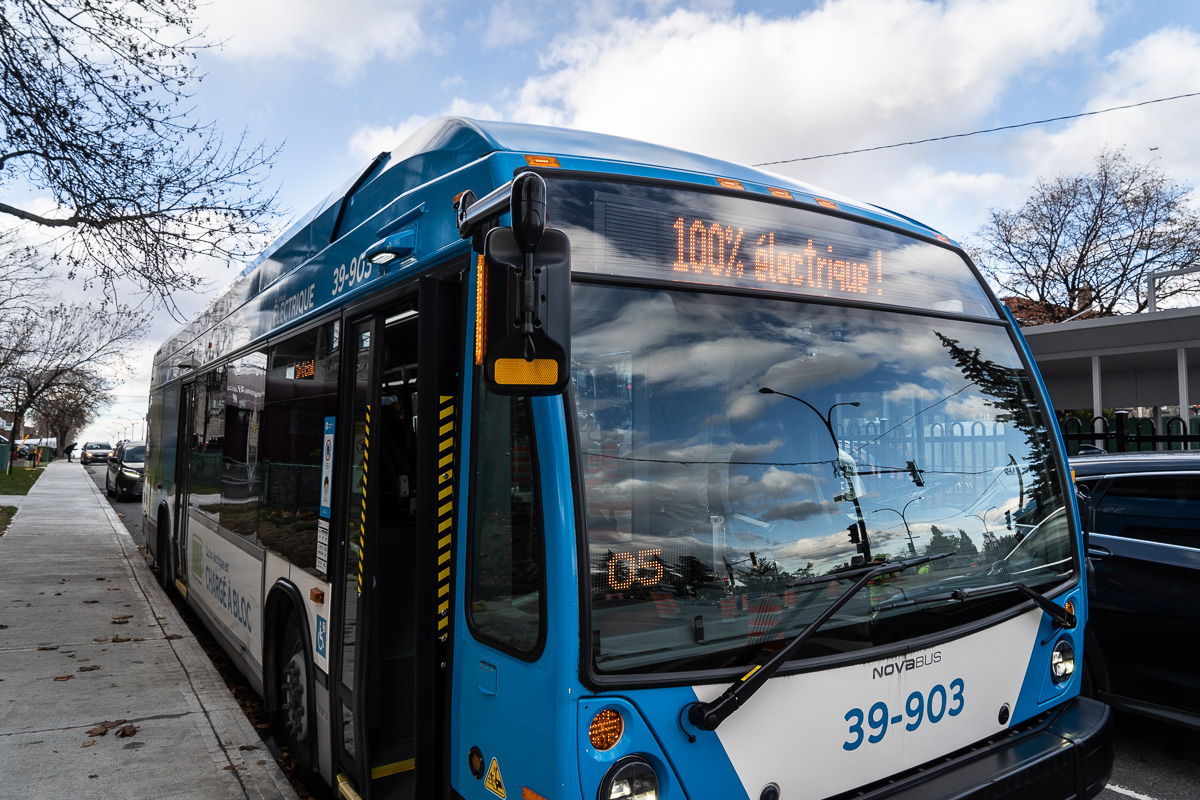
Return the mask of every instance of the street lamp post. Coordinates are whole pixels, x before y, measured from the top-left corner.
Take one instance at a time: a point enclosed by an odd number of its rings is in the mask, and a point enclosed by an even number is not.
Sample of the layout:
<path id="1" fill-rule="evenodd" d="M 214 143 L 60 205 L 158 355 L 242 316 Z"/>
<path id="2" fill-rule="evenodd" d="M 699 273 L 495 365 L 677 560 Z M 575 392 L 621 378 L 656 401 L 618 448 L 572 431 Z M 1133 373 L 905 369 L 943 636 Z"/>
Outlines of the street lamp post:
<path id="1" fill-rule="evenodd" d="M 916 555 L 916 551 L 913 537 L 905 516 L 908 508 L 913 503 L 924 498 L 919 496 L 909 501 L 904 506 L 902 510 L 898 511 L 895 509 L 888 507 L 876 509 L 875 514 L 884 511 L 889 511 L 896 513 L 900 516 L 907 535 L 909 548 L 912 555 Z"/>
<path id="2" fill-rule="evenodd" d="M 835 462 L 838 472 L 844 477 L 846 485 L 846 494 L 851 500 L 855 510 L 856 520 L 855 524 L 861 535 L 860 550 L 867 562 L 873 561 L 863 514 L 852 476 L 841 458 L 841 449 L 831 419 L 833 410 L 841 406 L 860 407 L 860 402 L 847 402 L 833 403 L 824 415 L 809 402 L 799 397 L 765 387 L 761 387 L 758 393 L 779 395 L 795 400 L 812 410 L 823 423 L 835 448 Z"/>

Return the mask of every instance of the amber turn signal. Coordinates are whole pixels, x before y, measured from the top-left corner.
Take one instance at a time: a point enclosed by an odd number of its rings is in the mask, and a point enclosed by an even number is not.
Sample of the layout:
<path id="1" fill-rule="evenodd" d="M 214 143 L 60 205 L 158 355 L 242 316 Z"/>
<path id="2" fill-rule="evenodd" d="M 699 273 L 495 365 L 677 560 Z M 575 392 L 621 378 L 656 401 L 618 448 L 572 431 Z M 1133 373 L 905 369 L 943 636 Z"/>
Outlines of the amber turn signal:
<path id="1" fill-rule="evenodd" d="M 599 751 L 606 751 L 612 749 L 620 740 L 623 734 L 623 719 L 618 711 L 610 709 L 605 709 L 596 714 L 589 727 L 589 740 L 593 748 Z"/>

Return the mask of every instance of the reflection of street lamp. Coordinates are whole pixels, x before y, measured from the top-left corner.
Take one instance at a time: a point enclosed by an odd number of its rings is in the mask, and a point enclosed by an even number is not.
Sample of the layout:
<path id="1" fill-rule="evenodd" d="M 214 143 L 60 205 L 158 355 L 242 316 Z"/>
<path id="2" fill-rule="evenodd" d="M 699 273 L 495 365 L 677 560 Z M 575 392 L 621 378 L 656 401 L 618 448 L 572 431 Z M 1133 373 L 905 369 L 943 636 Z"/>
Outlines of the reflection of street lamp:
<path id="1" fill-rule="evenodd" d="M 923 499 L 923 496 L 918 496 L 905 504 L 902 510 L 898 511 L 892 508 L 884 508 L 876 509 L 875 514 L 884 511 L 890 511 L 898 514 L 901 518 L 907 535 L 911 554 L 916 555 L 916 551 L 913 537 L 905 516 L 908 508 L 912 503 Z"/>
<path id="2" fill-rule="evenodd" d="M 993 506 L 985 510 L 982 514 L 974 515 L 969 515 L 981 520 L 985 530 L 985 535 L 990 535 L 990 531 L 987 525 L 985 517 L 990 511 L 995 509 L 997 506 Z"/>
<path id="3" fill-rule="evenodd" d="M 840 445 L 831 421 L 832 411 L 839 406 L 849 406 L 856 407 L 860 406 L 860 402 L 842 402 L 831 405 L 825 414 L 821 414 L 816 407 L 804 399 L 766 387 L 761 387 L 758 392 L 762 394 L 775 394 L 790 398 L 808 407 L 821 419 L 829 434 L 835 450 L 837 468 L 844 478 L 846 483 L 846 493 L 852 501 L 855 509 L 856 520 L 855 524 L 858 528 L 861 535 L 861 551 L 866 561 L 870 562 L 872 558 L 865 523 L 851 472 L 846 463 L 842 461 Z"/>

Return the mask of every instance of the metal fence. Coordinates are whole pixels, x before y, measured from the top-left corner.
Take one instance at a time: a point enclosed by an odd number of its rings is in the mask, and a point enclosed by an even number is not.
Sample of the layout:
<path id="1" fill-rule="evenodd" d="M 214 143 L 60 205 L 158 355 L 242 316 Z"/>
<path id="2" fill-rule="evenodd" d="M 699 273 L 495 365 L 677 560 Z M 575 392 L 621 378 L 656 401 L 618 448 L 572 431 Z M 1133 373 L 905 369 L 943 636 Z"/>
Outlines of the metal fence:
<path id="1" fill-rule="evenodd" d="M 1060 426 L 1069 457 L 1093 451 L 1097 448 L 1110 452 L 1200 449 L 1200 417 L 1191 416 L 1186 423 L 1179 415 L 1161 419 L 1161 430 L 1156 426 L 1154 418 L 1132 417 L 1128 411 L 1117 411 L 1112 419 L 1101 416 L 1088 421 L 1073 416 L 1060 419 Z"/>

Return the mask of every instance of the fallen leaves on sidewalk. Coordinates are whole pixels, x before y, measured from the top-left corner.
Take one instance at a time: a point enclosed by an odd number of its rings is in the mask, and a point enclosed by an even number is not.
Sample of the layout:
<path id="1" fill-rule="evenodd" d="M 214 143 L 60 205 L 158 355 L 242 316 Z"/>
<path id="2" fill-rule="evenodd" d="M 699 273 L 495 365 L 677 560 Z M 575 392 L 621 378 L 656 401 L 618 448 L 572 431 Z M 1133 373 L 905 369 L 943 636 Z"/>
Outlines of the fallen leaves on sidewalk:
<path id="1" fill-rule="evenodd" d="M 52 646 L 38 646 L 36 649 L 39 651 L 51 651 L 60 649 L 58 645 L 54 645 Z"/>
<path id="2" fill-rule="evenodd" d="M 120 615 L 113 618 L 112 621 L 113 624 L 128 624 L 131 615 Z"/>
<path id="3" fill-rule="evenodd" d="M 174 640 L 183 639 L 183 635 L 173 633 L 171 634 L 164 635 L 164 639 L 169 640 Z"/>
<path id="4" fill-rule="evenodd" d="M 67 675 L 58 676 L 54 677 L 54 681 L 65 681 L 73 679 L 76 676 L 69 674 Z"/>
<path id="5" fill-rule="evenodd" d="M 87 731 L 87 735 L 93 737 L 106 735 L 108 731 L 119 726 L 126 724 L 127 719 L 120 719 L 113 721 L 104 721 L 96 724 L 96 726 Z"/>
<path id="6" fill-rule="evenodd" d="M 132 725 L 126 725 L 117 729 L 115 733 L 117 737 L 124 738 L 132 737 L 136 734 L 137 730 L 136 726 Z"/>
<path id="7" fill-rule="evenodd" d="M 98 670 L 102 669 L 102 665 L 84 665 L 86 666 L 81 666 L 76 670 L 79 672 L 86 672 Z"/>

